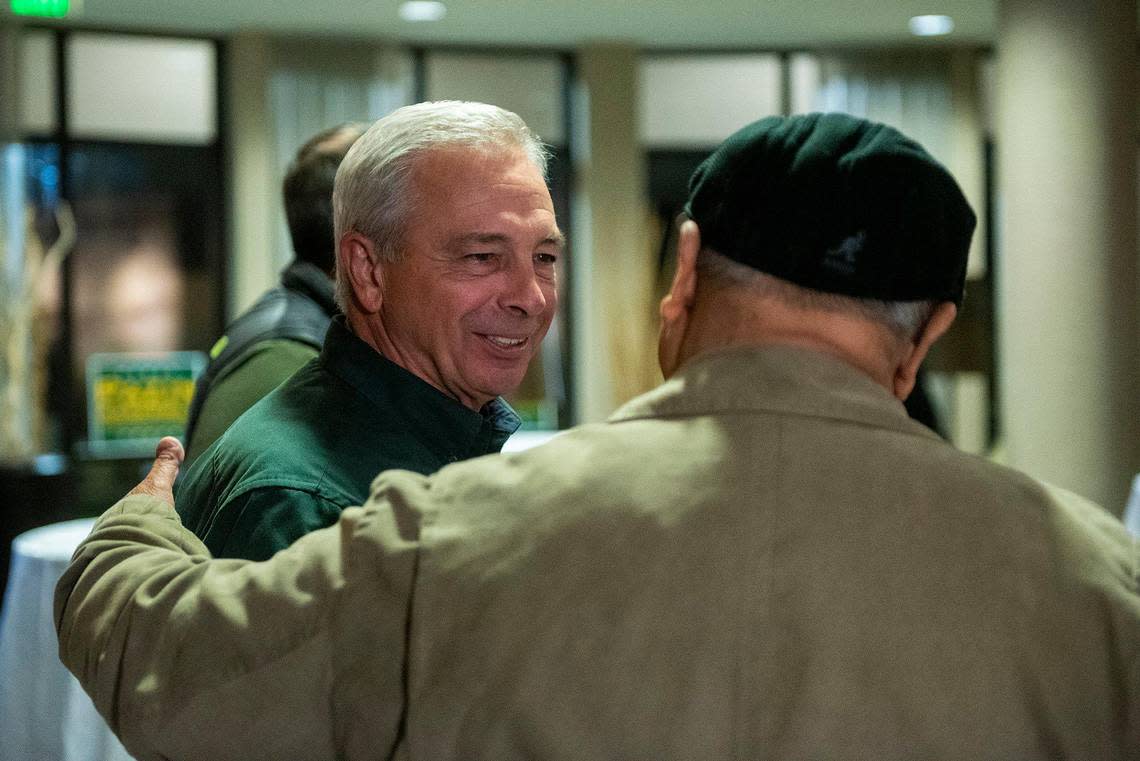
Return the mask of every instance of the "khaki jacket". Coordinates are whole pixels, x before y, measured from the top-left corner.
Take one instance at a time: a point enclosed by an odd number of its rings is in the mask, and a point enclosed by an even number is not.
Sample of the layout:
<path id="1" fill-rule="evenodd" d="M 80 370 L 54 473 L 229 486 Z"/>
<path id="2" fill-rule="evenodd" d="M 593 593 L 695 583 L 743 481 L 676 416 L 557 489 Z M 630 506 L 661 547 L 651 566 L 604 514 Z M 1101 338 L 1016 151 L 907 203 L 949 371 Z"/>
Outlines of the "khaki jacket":
<path id="1" fill-rule="evenodd" d="M 144 497 L 125 498 L 102 519 L 59 584 L 56 605 L 61 654 L 131 751 L 146 759 L 1112 759 L 1140 758 L 1140 602 L 1137 546 L 1113 517 L 1086 501 L 955 450 L 906 417 L 901 405 L 863 375 L 831 357 L 787 347 L 707 354 L 603 424 L 578 428 L 535 450 L 452 465 L 431 478 L 395 471 L 377 478 L 367 504 L 263 563 L 213 560 L 163 503 Z"/>

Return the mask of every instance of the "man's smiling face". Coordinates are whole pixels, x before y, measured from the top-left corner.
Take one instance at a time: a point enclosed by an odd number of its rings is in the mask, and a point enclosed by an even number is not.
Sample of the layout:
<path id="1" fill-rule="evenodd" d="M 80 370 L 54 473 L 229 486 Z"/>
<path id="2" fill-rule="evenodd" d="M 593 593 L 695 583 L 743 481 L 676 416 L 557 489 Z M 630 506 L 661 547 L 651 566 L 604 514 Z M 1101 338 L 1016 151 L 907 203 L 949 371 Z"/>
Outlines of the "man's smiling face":
<path id="1" fill-rule="evenodd" d="M 491 152 L 459 147 L 429 150 L 413 161 L 410 182 L 409 216 L 403 231 L 400 260 L 378 264 L 383 296 L 378 316 L 384 355 L 476 411 L 493 398 L 516 390 L 549 327 L 557 307 L 556 264 L 564 246 L 544 177 L 522 150 Z"/>

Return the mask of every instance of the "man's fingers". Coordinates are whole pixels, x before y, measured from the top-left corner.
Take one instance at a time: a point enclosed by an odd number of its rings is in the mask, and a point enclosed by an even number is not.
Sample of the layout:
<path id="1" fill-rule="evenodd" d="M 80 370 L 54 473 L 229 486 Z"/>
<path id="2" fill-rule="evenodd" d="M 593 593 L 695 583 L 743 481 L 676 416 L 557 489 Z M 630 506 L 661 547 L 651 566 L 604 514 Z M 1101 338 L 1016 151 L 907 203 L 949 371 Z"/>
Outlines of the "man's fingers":
<path id="1" fill-rule="evenodd" d="M 155 459 L 150 471 L 141 483 L 129 492 L 130 496 L 142 494 L 156 497 L 173 506 L 174 502 L 172 489 L 180 467 L 185 455 L 182 445 L 175 437 L 163 437 L 157 445 Z"/>

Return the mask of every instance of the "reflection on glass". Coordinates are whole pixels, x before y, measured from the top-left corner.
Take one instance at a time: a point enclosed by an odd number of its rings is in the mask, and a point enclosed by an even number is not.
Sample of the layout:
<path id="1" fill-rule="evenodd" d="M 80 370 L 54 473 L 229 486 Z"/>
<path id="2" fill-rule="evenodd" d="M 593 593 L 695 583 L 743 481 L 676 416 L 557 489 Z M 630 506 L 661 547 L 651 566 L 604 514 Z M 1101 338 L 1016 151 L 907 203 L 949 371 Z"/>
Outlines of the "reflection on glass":
<path id="1" fill-rule="evenodd" d="M 48 407 L 49 391 L 49 354 L 59 335 L 59 267 L 63 256 L 70 250 L 70 228 L 62 236 L 56 226 L 56 213 L 64 213 L 63 219 L 71 219 L 66 210 L 59 207 L 58 146 L 9 144 L 0 148 L 0 286 L 0 462 L 17 466 L 31 464 L 37 455 L 58 447 L 58 427 Z"/>
<path id="2" fill-rule="evenodd" d="M 108 195 L 76 202 L 76 212 L 83 235 L 73 271 L 74 348 L 77 358 L 96 352 L 136 352 L 172 350 L 179 347 L 183 330 L 183 297 L 185 285 L 177 260 L 170 202 L 166 199 Z"/>
<path id="3" fill-rule="evenodd" d="M 70 361 L 72 430 L 87 431 L 88 416 L 85 370 L 92 354 L 152 353 L 206 348 L 218 329 L 222 294 L 219 284 L 221 211 L 217 192 L 216 156 L 209 149 L 166 146 L 83 144 L 73 147 L 68 163 L 68 194 L 73 204 L 80 236 L 70 263 L 71 342 Z"/>

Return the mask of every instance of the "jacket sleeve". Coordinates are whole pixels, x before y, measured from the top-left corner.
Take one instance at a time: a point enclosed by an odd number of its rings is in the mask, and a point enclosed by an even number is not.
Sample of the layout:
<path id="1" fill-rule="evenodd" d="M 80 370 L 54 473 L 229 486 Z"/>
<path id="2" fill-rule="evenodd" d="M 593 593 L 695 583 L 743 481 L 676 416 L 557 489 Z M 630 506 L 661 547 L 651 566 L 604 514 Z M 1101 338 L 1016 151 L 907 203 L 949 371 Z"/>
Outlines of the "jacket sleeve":
<path id="1" fill-rule="evenodd" d="M 204 545 L 180 524 L 173 509 L 158 499 L 131 495 L 104 515 L 77 551 L 55 590 L 55 618 L 62 662 L 74 673 L 129 752 L 141 759 L 294 759 L 354 757 L 353 749 L 367 748 L 370 757 L 384 757 L 394 745 L 403 703 L 403 666 L 409 598 L 415 563 L 415 538 L 384 504 L 346 510 L 337 526 L 309 535 L 265 563 L 211 559 Z"/>
<path id="2" fill-rule="evenodd" d="M 291 545 L 304 535 L 335 524 L 344 506 L 302 489 L 274 487 L 253 489 L 229 501 L 223 505 L 203 540 L 219 557 L 247 559 L 257 561 L 269 559 L 277 552 Z"/>

